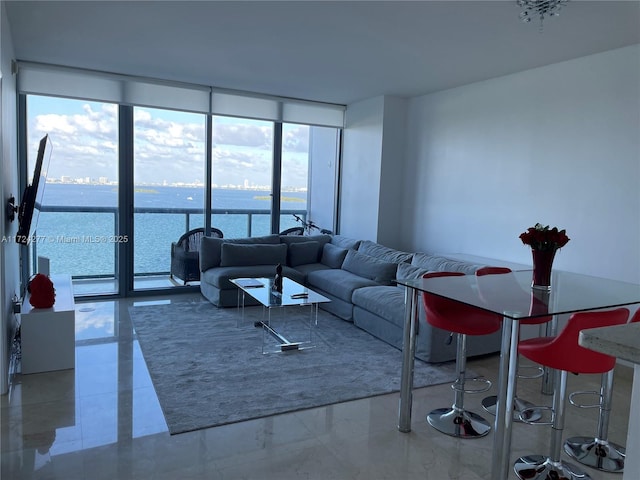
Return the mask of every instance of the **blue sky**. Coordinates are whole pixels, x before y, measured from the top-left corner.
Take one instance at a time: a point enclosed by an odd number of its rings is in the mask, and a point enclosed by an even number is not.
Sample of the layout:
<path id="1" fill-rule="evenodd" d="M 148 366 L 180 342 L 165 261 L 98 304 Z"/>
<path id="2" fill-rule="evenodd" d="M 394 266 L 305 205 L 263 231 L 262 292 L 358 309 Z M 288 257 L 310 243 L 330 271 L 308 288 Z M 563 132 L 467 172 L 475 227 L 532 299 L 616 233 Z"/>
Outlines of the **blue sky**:
<path id="1" fill-rule="evenodd" d="M 28 128 L 30 161 L 35 155 L 39 138 L 48 133 L 54 147 L 48 173 L 49 178 L 71 177 L 96 179 L 102 176 L 114 181 L 117 177 L 118 125 L 118 105 L 31 95 L 28 99 Z M 205 115 L 137 107 L 134 112 L 134 174 L 136 183 L 183 183 L 204 182 Z M 213 183 L 220 185 L 243 185 L 246 179 L 250 184 L 267 185 L 271 183 L 272 130 L 270 122 L 222 117 L 214 117 Z M 284 125 L 283 186 L 305 187 L 307 183 L 308 128 L 304 126 Z"/>

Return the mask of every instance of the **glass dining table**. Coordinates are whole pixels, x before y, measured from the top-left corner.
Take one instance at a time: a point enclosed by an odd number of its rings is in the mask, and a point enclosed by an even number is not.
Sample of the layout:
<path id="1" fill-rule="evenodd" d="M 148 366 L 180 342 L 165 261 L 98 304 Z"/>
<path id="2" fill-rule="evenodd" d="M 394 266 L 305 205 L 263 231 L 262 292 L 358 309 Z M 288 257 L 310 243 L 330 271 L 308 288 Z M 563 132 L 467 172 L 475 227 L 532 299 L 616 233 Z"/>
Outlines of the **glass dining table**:
<path id="1" fill-rule="evenodd" d="M 403 362 L 401 376 L 398 428 L 401 432 L 411 432 L 411 411 L 418 311 L 422 306 L 420 300 L 421 293 L 426 292 L 488 311 L 502 316 L 502 338 L 499 364 L 497 406 L 492 454 L 491 480 L 504 480 L 508 479 L 511 463 L 511 443 L 520 321 L 524 319 L 557 319 L 557 315 L 637 304 L 640 303 L 640 285 L 626 282 L 561 271 L 553 271 L 551 287 L 549 291 L 532 288 L 532 270 L 522 270 L 506 274 L 478 276 L 473 275 L 397 280 L 397 284 L 405 286 L 405 320 L 403 338 Z"/>

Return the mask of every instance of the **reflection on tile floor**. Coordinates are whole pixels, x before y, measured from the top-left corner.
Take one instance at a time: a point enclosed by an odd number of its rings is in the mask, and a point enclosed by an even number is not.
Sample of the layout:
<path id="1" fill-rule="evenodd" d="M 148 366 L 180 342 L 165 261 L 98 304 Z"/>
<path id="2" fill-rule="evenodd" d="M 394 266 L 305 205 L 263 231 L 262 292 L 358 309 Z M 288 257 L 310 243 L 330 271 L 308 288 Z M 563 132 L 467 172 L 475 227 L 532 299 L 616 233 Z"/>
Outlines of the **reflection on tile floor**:
<path id="1" fill-rule="evenodd" d="M 493 434 L 478 440 L 459 440 L 440 434 L 425 423 L 425 416 L 431 409 L 450 405 L 454 398 L 449 384 L 418 389 L 414 392 L 412 432 L 404 435 L 397 430 L 398 393 L 170 436 L 141 352 L 132 328 L 127 309 L 131 304 L 201 301 L 201 296 L 194 294 L 144 300 L 130 300 L 78 303 L 76 311 L 76 370 L 18 376 L 10 394 L 1 397 L 1 478 L 6 479 L 309 479 L 438 479 L 491 480 L 490 463 Z M 620 365 L 616 372 L 610 439 L 624 445 L 626 438 L 632 370 Z M 517 424 L 514 428 L 513 456 L 548 452 L 549 427 Z M 568 407 L 565 436 L 595 433 L 598 411 Z M 519 396 L 548 405 L 552 398 L 541 394 L 539 380 L 522 380 L 519 385 Z M 497 356 L 469 360 L 469 368 L 491 379 L 497 378 Z M 598 389 L 600 377 L 595 375 L 570 375 L 569 390 Z M 481 395 L 467 395 L 465 401 L 471 410 L 481 413 Z M 595 480 L 622 479 L 617 475 L 589 470 Z"/>

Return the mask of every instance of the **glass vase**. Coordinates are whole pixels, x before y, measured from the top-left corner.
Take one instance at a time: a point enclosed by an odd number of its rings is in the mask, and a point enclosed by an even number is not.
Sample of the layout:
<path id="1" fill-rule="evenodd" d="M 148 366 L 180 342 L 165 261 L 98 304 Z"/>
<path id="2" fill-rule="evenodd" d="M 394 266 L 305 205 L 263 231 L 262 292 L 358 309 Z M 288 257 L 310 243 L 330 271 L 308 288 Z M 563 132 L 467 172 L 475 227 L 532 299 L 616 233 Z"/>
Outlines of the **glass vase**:
<path id="1" fill-rule="evenodd" d="M 533 263 L 533 269 L 532 288 L 539 290 L 550 291 L 551 289 L 552 266 L 556 251 L 556 249 L 546 250 L 540 250 L 532 249 Z"/>

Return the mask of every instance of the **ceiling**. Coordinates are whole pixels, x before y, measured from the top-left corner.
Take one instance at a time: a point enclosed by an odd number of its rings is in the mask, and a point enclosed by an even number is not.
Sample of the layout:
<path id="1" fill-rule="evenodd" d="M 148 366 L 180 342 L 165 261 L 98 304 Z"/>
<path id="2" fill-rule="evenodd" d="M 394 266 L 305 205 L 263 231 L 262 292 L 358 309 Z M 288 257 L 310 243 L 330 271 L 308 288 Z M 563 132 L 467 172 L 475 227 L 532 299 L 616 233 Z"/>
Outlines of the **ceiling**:
<path id="1" fill-rule="evenodd" d="M 382 95 L 412 97 L 633 44 L 640 43 L 640 1 L 571 1 L 558 17 L 546 19 L 541 33 L 537 22 L 524 24 L 517 19 L 521 9 L 514 1 L 449 1 L 428 1 L 140 1 L 5 2 L 17 60 L 48 63 L 186 82 L 295 98 L 345 104 Z"/>

